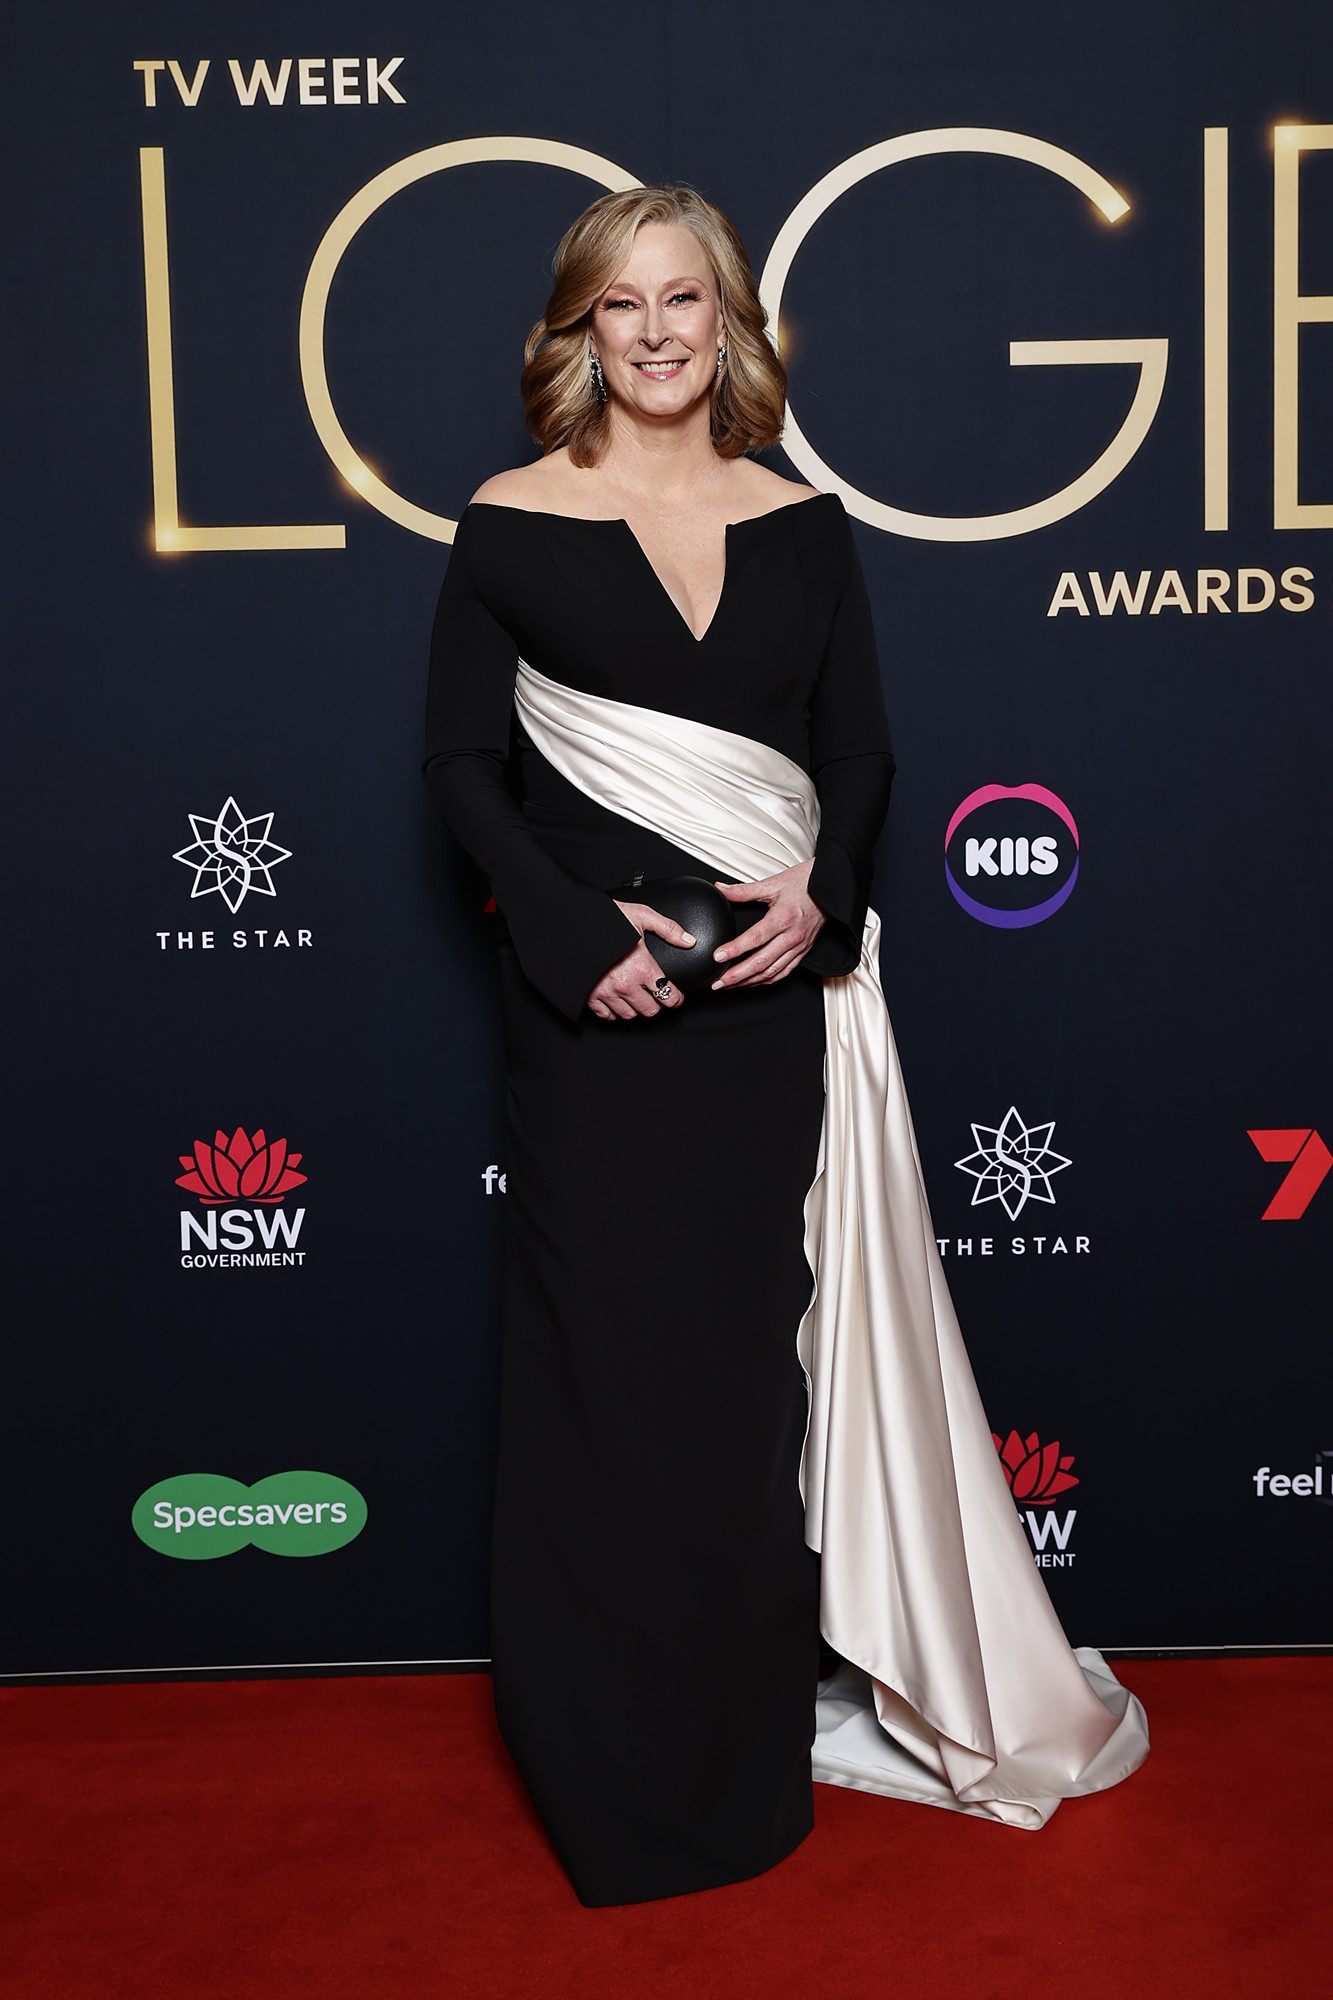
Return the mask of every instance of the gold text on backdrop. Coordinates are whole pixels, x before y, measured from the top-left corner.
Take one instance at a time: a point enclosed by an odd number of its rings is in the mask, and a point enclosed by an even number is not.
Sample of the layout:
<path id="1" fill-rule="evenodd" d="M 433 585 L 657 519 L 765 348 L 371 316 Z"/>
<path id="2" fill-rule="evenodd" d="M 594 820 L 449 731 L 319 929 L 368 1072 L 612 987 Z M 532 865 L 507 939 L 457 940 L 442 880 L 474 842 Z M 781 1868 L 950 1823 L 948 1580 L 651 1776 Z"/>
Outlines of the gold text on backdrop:
<path id="1" fill-rule="evenodd" d="M 362 226 L 387 201 L 415 182 L 444 170 L 483 161 L 525 161 L 563 168 L 616 191 L 640 185 L 635 178 L 608 160 L 563 142 L 521 137 L 477 138 L 443 144 L 408 156 L 372 179 L 345 205 L 326 232 L 311 263 L 301 304 L 299 346 L 302 379 L 312 420 L 329 457 L 354 491 L 391 519 L 423 536 L 452 543 L 456 522 L 406 500 L 371 470 L 350 442 L 336 414 L 328 384 L 324 350 L 325 319 L 330 289 L 342 256 Z"/>
<path id="2" fill-rule="evenodd" d="M 311 418 L 326 451 L 351 490 L 390 519 L 424 537 L 451 543 L 456 522 L 405 498 L 372 469 L 347 436 L 334 409 L 325 366 L 324 335 L 330 288 L 342 257 L 363 224 L 394 195 L 431 174 L 469 163 L 518 161 L 562 168 L 614 190 L 640 185 L 635 176 L 601 156 L 558 140 L 513 136 L 476 138 L 437 145 L 406 157 L 368 181 L 340 210 L 315 251 L 304 286 L 299 325 L 300 367 Z M 1152 337 L 1009 341 L 1011 366 L 1131 365 L 1139 371 L 1130 408 L 1107 448 L 1076 479 L 1043 499 L 996 514 L 935 516 L 909 512 L 859 491 L 823 460 L 789 411 L 783 444 L 794 465 L 814 484 L 840 495 L 851 514 L 887 533 L 942 542 L 986 541 L 1027 534 L 1072 515 L 1109 487 L 1134 458 L 1153 424 L 1165 386 L 1169 341 Z M 343 525 L 190 527 L 179 521 L 164 156 L 161 147 L 140 150 L 155 545 L 160 552 L 339 548 L 346 545 Z M 1333 321 L 1333 298 L 1299 291 L 1299 166 L 1302 152 L 1333 149 L 1333 125 L 1289 124 L 1274 127 L 1273 527 L 1333 528 L 1333 506 L 1298 498 L 1299 338 L 1303 324 Z M 779 231 L 759 282 L 775 344 L 782 345 L 781 301 L 795 257 L 813 225 L 841 195 L 873 173 L 904 161 L 959 152 L 988 153 L 1023 161 L 1059 176 L 1086 197 L 1109 224 L 1122 219 L 1129 205 L 1112 183 L 1076 155 L 1033 136 L 997 129 L 959 127 L 904 134 L 866 149 L 825 175 L 797 206 Z M 1204 132 L 1203 192 L 1203 506 L 1205 530 L 1227 528 L 1229 451 L 1227 127 Z M 199 73 L 184 86 L 197 93 Z"/>
<path id="3" fill-rule="evenodd" d="M 850 513 L 883 531 L 919 539 L 954 542 L 1000 539 L 1035 531 L 1077 511 L 1114 481 L 1139 449 L 1156 415 L 1165 381 L 1168 345 L 1164 338 L 1012 341 L 1008 344 L 1011 365 L 1135 364 L 1140 369 L 1134 397 L 1121 429 L 1097 460 L 1073 482 L 1044 499 L 1006 512 L 976 516 L 934 516 L 910 512 L 870 497 L 840 477 L 815 451 L 789 408 L 783 443 L 788 456 L 811 483 L 839 494 Z M 1063 178 L 1087 197 L 1108 223 L 1118 222 L 1130 205 L 1102 175 L 1069 152 L 1028 135 L 988 128 L 948 128 L 905 134 L 863 150 L 830 172 L 805 196 L 779 232 L 760 281 L 760 293 L 773 325 L 779 328 L 782 295 L 794 258 L 813 225 L 839 197 L 871 174 L 900 163 L 932 155 L 966 152 L 994 154 L 1026 161 Z"/>

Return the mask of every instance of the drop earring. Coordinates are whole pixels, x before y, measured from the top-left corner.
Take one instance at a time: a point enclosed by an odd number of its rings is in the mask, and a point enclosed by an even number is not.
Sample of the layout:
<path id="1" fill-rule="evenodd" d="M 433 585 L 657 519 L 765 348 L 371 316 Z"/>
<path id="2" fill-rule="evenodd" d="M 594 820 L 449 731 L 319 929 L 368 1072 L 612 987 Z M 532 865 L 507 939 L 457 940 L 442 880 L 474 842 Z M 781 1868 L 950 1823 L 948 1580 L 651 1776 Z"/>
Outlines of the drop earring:
<path id="1" fill-rule="evenodd" d="M 605 380 L 599 355 L 593 350 L 590 355 L 590 362 L 591 378 L 595 392 L 599 401 L 605 404 L 606 398 Z"/>
<path id="2" fill-rule="evenodd" d="M 723 344 L 718 347 L 717 366 L 716 375 L 720 376 L 727 351 L 727 345 Z"/>

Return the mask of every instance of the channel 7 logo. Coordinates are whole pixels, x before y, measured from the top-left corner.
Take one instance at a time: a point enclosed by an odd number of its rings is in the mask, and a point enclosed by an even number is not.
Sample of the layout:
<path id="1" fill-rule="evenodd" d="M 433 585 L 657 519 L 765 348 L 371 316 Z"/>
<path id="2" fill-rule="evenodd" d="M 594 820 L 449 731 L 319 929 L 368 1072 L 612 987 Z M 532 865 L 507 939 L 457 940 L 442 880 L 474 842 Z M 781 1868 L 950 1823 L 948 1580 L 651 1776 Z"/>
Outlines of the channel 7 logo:
<path id="1" fill-rule="evenodd" d="M 1271 1163 L 1289 1163 L 1289 1170 L 1283 1178 L 1263 1214 L 1262 1220 L 1290 1220 L 1302 1217 L 1333 1164 L 1333 1156 L 1319 1134 L 1311 1128 L 1281 1128 L 1277 1129 L 1250 1129 L 1247 1134 L 1264 1160 Z"/>

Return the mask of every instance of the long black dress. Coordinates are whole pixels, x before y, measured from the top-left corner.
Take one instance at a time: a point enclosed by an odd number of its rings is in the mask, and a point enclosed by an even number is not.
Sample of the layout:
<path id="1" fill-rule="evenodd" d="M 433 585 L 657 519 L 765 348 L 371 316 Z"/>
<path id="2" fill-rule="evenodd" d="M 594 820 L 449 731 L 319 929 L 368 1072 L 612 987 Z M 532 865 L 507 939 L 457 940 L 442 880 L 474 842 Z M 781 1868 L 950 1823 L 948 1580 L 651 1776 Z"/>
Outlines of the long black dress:
<path id="1" fill-rule="evenodd" d="M 808 1406 L 794 1338 L 813 1286 L 803 1250 L 803 1203 L 815 1174 L 823 1105 L 823 979 L 856 964 L 873 860 L 894 768 L 867 595 L 849 521 L 837 496 L 817 495 L 728 527 L 725 584 L 712 624 L 696 640 L 625 520 L 589 520 L 473 502 L 459 523 L 432 635 L 426 774 L 440 812 L 492 881 L 498 910 L 509 1121 L 502 1388 L 492 1570 L 494 1687 L 499 1725 L 580 1899 L 589 1906 L 639 1901 L 741 1880 L 781 1860 L 812 1827 L 811 1748 L 818 1663 L 818 1557 L 805 1546 L 798 1472 Z M 585 1006 L 588 991 L 637 936 L 612 899 L 632 877 L 715 871 L 581 793 L 535 751 L 513 713 L 518 656 L 547 677 L 583 691 L 692 718 L 770 744 L 812 774 L 823 818 L 808 891 L 829 919 L 798 970 L 774 986 L 697 994 L 651 1020 L 601 1022 Z"/>

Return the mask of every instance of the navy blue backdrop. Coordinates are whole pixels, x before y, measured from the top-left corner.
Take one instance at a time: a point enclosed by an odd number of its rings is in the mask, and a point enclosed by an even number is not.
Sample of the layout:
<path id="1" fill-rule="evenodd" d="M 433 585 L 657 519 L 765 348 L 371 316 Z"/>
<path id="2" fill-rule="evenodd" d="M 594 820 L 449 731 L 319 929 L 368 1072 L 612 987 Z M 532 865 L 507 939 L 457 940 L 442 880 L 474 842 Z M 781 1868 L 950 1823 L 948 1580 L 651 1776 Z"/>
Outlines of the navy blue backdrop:
<path id="1" fill-rule="evenodd" d="M 136 3 L 30 13 L 14 169 L 27 193 L 11 266 L 26 311 L 9 366 L 20 455 L 11 477 L 14 1064 L 9 1204 L 21 1315 L 11 1341 L 5 1675 L 482 1659 L 504 1137 L 487 889 L 434 824 L 419 776 L 428 631 L 454 519 L 483 476 L 528 458 L 516 382 L 561 231 L 608 180 L 689 179 L 735 218 L 780 318 L 796 427 L 771 464 L 845 495 L 871 589 L 900 771 L 877 870 L 886 977 L 938 1233 L 984 1398 L 1034 1549 L 1072 1641 L 1112 1649 L 1328 1644 L 1333 1495 L 1326 1291 L 1330 1205 L 1326 778 L 1333 606 L 1333 23 L 1298 0 L 1125 6 L 1092 31 L 1055 5 L 680 4 L 612 19 L 507 0 L 481 9 L 299 4 L 191 10 Z M 342 249 L 321 243 L 360 190 L 390 174 Z"/>

